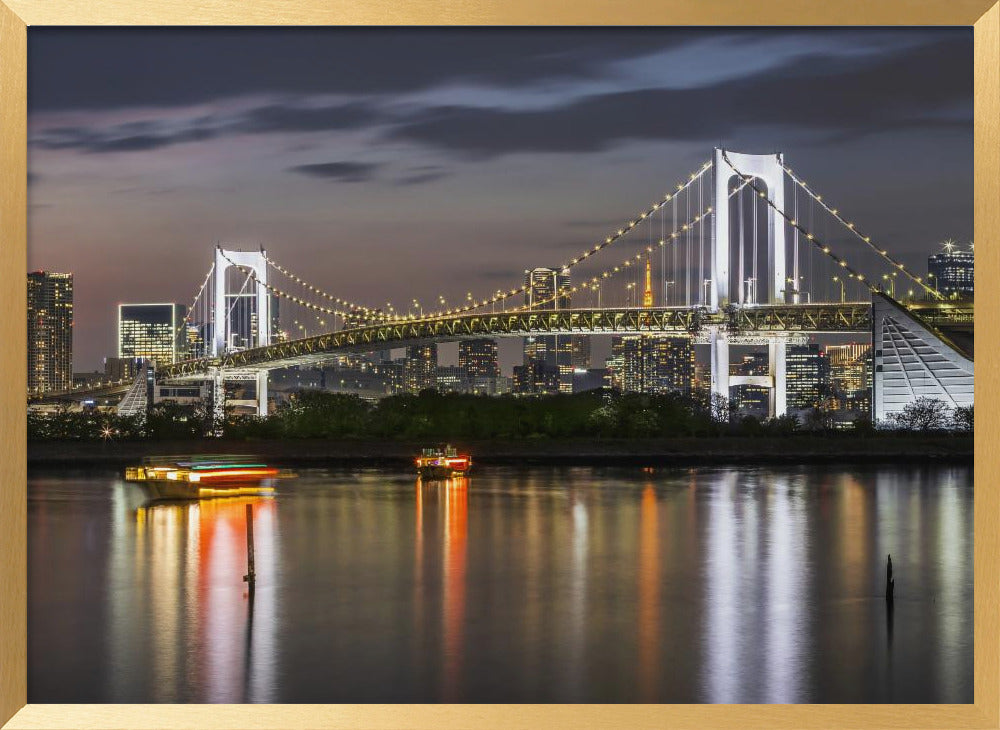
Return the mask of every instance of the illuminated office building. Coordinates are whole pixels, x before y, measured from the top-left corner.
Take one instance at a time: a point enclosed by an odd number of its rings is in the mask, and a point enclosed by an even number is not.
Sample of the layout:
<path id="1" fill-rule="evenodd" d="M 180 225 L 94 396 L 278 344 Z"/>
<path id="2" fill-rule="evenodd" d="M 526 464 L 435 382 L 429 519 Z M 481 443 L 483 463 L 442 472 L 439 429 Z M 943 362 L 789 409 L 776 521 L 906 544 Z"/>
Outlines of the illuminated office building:
<path id="1" fill-rule="evenodd" d="M 140 358 L 152 360 L 161 365 L 168 365 L 184 359 L 189 333 L 184 323 L 185 309 L 183 305 L 171 303 L 140 303 L 136 304 L 120 304 L 118 311 L 118 345 L 117 358 Z"/>
<path id="2" fill-rule="evenodd" d="M 786 351 L 786 387 L 787 409 L 792 410 L 800 410 L 812 408 L 825 396 L 829 385 L 829 362 L 825 353 L 821 351 L 816 343 L 806 345 L 789 345 Z"/>
<path id="3" fill-rule="evenodd" d="M 73 316 L 73 274 L 36 271 L 27 274 L 27 390 L 32 393 L 68 388 L 72 386 Z"/>
<path id="4" fill-rule="evenodd" d="M 974 250 L 960 251 L 952 244 L 947 244 L 946 250 L 929 256 L 928 261 L 928 278 L 932 287 L 947 297 L 972 298 L 974 294 Z"/>

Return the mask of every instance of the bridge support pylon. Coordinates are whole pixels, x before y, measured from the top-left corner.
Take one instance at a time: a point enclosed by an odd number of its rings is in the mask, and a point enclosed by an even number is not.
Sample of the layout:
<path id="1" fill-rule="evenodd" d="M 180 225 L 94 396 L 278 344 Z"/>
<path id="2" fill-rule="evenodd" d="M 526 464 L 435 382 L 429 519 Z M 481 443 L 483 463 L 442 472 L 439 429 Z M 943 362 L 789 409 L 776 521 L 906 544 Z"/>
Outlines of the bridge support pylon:
<path id="1" fill-rule="evenodd" d="M 713 157 L 713 176 L 714 180 L 713 213 L 714 266 L 711 282 L 709 307 L 713 312 L 730 304 L 747 304 L 747 294 L 742 281 L 738 282 L 735 294 L 731 290 L 732 235 L 730 221 L 730 181 L 736 176 L 738 185 L 743 183 L 737 173 L 761 181 L 766 187 L 766 194 L 774 206 L 766 209 L 768 225 L 767 258 L 768 274 L 765 285 L 761 289 L 762 299 L 754 292 L 752 304 L 779 303 L 785 300 L 786 279 L 785 226 L 775 209 L 784 211 L 784 179 L 783 158 L 781 154 L 747 154 L 716 148 Z"/>
<path id="2" fill-rule="evenodd" d="M 788 336 L 781 334 L 772 334 L 767 337 L 768 357 L 768 375 L 730 375 L 730 345 L 732 341 L 730 333 L 721 327 L 710 327 L 708 341 L 710 349 L 712 410 L 718 418 L 723 415 L 717 411 L 724 409 L 728 412 L 731 386 L 750 385 L 769 388 L 769 401 L 768 416 L 772 418 L 781 417 L 787 413 L 787 356 Z M 752 343 L 737 339 L 737 344 L 763 344 L 757 337 Z"/>
<path id="3" fill-rule="evenodd" d="M 787 337 L 771 337 L 768 343 L 769 357 L 769 374 L 772 380 L 769 415 L 776 418 L 783 416 L 787 413 L 787 369 L 786 365 L 787 345 Z"/>
<path id="4" fill-rule="evenodd" d="M 710 379 L 711 409 L 714 417 L 721 418 L 724 414 L 715 412 L 717 407 L 725 409 L 725 415 L 728 420 L 730 392 L 729 376 L 730 372 L 729 357 L 729 339 L 727 330 L 717 327 L 712 327 L 709 331 L 710 361 L 711 366 Z"/>

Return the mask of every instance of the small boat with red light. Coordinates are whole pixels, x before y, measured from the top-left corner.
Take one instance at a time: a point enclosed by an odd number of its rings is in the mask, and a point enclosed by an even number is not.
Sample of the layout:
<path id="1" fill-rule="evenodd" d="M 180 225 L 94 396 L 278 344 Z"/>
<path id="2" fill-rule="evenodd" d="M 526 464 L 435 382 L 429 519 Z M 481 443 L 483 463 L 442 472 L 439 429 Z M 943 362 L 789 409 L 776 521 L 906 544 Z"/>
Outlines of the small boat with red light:
<path id="1" fill-rule="evenodd" d="M 220 457 L 207 457 L 152 457 L 145 459 L 141 466 L 125 468 L 125 480 L 137 484 L 145 489 L 151 499 L 203 499 L 208 498 L 254 496 L 273 494 L 277 479 L 293 475 L 250 458 L 226 456 Z"/>
<path id="2" fill-rule="evenodd" d="M 466 475 L 472 467 L 471 456 L 459 454 L 455 448 L 449 445 L 442 446 L 444 447 L 423 449 L 420 455 L 415 459 L 418 475 L 424 480 L 447 479 Z"/>

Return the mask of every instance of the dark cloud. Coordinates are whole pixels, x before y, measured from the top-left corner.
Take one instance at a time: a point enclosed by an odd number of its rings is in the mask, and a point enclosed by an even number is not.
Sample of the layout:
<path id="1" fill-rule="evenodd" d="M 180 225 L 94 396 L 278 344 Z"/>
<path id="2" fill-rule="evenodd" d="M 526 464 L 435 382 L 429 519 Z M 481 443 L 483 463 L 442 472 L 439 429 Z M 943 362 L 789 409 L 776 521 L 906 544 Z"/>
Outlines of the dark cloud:
<path id="1" fill-rule="evenodd" d="M 368 106 L 358 103 L 317 107 L 304 107 L 292 105 L 270 105 L 254 109 L 246 113 L 243 118 L 233 123 L 230 127 L 231 131 L 250 133 L 285 132 L 311 132 L 360 128 L 374 122 L 377 118 L 375 110 Z"/>
<path id="2" fill-rule="evenodd" d="M 519 152 L 596 152 L 628 139 L 699 141 L 720 141 L 754 127 L 800 128 L 828 135 L 829 141 L 900 128 L 972 127 L 971 43 L 960 37 L 945 41 L 911 48 L 880 59 L 832 59 L 820 56 L 799 58 L 783 67 L 736 80 L 687 90 L 660 89 L 622 92 L 589 97 L 554 109 L 521 111 L 453 106 L 428 109 L 390 130 L 391 138 L 427 145 L 475 159 Z"/>
<path id="3" fill-rule="evenodd" d="M 304 107 L 300 105 L 267 105 L 232 115 L 205 115 L 186 121 L 175 121 L 169 125 L 152 121 L 129 122 L 109 127 L 59 127 L 43 129 L 31 137 L 31 144 L 43 149 L 74 149 L 88 153 L 109 153 L 153 150 L 178 144 L 201 141 L 234 134 L 295 133 L 344 130 L 363 127 L 376 119 L 375 111 L 360 104 L 353 103 L 318 107 Z"/>
<path id="4" fill-rule="evenodd" d="M 309 94 L 332 93 L 359 95 L 414 91 L 461 80 L 501 86 L 532 84 L 543 78 L 593 78 L 601 75 L 608 59 L 628 58 L 687 43 L 706 36 L 706 31 L 694 29 L 520 29 L 236 28 L 228 29 L 88 28 L 32 28 L 29 32 L 29 106 L 33 111 L 186 105 L 255 93 Z"/>
<path id="5" fill-rule="evenodd" d="M 342 182 L 358 183 L 368 181 L 374 176 L 374 172 L 380 165 L 373 163 L 341 162 L 343 161 L 300 165 L 288 169 L 291 171 L 303 175 Z"/>
<path id="6" fill-rule="evenodd" d="M 448 177 L 452 172 L 439 165 L 426 165 L 411 168 L 402 176 L 395 180 L 394 184 L 401 186 L 421 185 L 439 180 Z"/>

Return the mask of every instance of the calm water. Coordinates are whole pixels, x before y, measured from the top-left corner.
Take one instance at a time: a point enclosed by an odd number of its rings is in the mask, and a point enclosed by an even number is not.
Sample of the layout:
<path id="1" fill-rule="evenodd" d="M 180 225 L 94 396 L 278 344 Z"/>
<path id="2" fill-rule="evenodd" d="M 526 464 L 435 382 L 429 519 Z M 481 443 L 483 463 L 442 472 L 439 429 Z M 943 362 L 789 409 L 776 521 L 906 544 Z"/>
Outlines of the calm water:
<path id="1" fill-rule="evenodd" d="M 309 471 L 283 485 L 275 499 L 253 499 L 258 584 L 252 606 L 246 593 L 245 499 L 145 506 L 115 474 L 33 473 L 29 483 L 29 702 L 971 702 L 973 698 L 973 496 L 971 468 L 782 469 L 742 467 L 713 469 L 483 468 L 463 486 L 418 485 L 407 473 L 375 470 Z M 897 599 L 890 614 L 883 599 L 886 553 L 893 555 Z"/>

